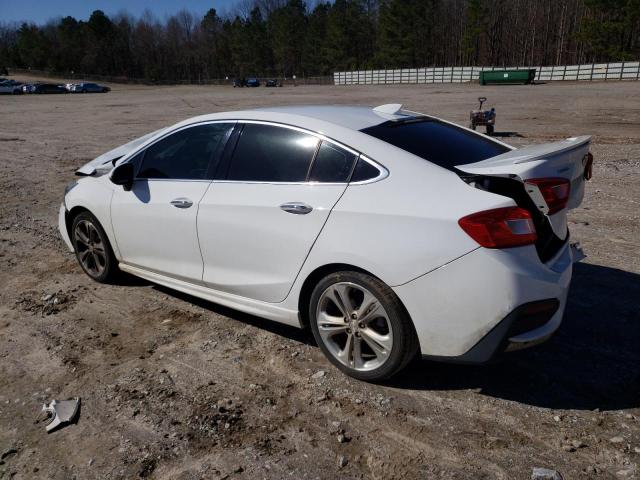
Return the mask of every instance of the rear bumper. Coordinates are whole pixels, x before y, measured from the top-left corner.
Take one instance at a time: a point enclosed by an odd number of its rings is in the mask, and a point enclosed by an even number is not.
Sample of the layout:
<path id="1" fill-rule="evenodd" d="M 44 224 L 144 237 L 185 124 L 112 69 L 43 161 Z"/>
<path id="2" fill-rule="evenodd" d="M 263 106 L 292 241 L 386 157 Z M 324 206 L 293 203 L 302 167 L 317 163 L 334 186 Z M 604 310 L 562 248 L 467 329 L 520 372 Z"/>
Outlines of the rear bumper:
<path id="1" fill-rule="evenodd" d="M 58 226 L 61 237 L 70 252 L 75 252 L 67 230 L 66 221 L 66 209 L 64 204 L 61 204 L 59 209 L 58 222 Z"/>
<path id="2" fill-rule="evenodd" d="M 503 319 L 488 333 L 482 338 L 469 350 L 462 355 L 454 357 L 423 355 L 427 359 L 470 364 L 480 364 L 489 362 L 504 352 L 526 348 L 545 342 L 555 331 L 561 322 L 564 311 L 559 310 L 560 302 L 556 298 L 527 303 L 518 307 Z"/>
<path id="3" fill-rule="evenodd" d="M 484 363 L 503 351 L 520 349 L 535 345 L 548 339 L 560 325 L 563 317 L 572 273 L 572 260 L 568 242 L 547 265 L 541 263 L 534 248 L 530 246 L 504 250 L 478 249 L 430 273 L 394 289 L 409 312 L 417 332 L 422 355 L 441 360 L 466 363 Z"/>

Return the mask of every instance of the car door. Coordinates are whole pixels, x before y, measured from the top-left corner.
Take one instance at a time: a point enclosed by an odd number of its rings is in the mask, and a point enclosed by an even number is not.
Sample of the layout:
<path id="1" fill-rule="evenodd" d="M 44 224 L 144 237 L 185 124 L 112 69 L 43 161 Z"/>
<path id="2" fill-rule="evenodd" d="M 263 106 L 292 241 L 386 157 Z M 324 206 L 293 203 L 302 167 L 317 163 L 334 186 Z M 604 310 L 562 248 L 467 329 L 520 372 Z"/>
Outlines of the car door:
<path id="1" fill-rule="evenodd" d="M 118 248 L 124 263 L 194 283 L 201 283 L 203 266 L 196 227 L 196 222 L 199 203 L 209 186 L 212 172 L 215 168 L 234 125 L 227 122 L 211 122 L 188 127 L 172 132 L 150 145 L 131 159 L 137 171 L 133 187 L 128 191 L 119 187 L 114 190 L 111 207 L 112 223 Z"/>
<path id="2" fill-rule="evenodd" d="M 266 302 L 279 302 L 285 299 L 305 259 L 334 206 L 344 191 L 357 156 L 353 151 L 299 129 L 262 122 L 243 122 L 238 124 L 241 132 L 229 163 L 223 167 L 201 201 L 198 219 L 198 231 L 204 263 L 203 282 L 214 289 Z"/>

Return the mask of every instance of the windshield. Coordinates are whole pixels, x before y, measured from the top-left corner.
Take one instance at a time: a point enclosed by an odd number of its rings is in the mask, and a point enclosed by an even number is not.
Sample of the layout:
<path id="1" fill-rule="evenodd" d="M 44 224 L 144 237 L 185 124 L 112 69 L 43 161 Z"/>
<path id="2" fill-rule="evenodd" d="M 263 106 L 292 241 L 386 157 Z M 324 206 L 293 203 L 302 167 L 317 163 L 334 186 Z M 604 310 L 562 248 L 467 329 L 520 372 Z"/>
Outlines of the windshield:
<path id="1" fill-rule="evenodd" d="M 508 152 L 509 148 L 487 138 L 467 131 L 459 127 L 430 118 L 412 118 L 407 120 L 390 121 L 371 127 L 362 130 L 362 132 L 384 141 L 442 167 L 453 170 L 456 165 L 461 165 L 475 163 Z"/>

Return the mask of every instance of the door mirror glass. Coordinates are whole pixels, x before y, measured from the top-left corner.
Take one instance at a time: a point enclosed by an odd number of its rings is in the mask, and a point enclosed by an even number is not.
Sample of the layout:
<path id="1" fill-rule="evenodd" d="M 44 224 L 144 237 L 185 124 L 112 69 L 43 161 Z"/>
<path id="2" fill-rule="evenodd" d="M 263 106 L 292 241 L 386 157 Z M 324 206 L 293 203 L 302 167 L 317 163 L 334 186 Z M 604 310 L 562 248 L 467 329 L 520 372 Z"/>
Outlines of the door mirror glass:
<path id="1" fill-rule="evenodd" d="M 114 184 L 123 186 L 126 191 L 130 190 L 133 184 L 134 178 L 134 167 L 132 163 L 123 163 L 115 168 L 111 174 L 110 179 Z"/>

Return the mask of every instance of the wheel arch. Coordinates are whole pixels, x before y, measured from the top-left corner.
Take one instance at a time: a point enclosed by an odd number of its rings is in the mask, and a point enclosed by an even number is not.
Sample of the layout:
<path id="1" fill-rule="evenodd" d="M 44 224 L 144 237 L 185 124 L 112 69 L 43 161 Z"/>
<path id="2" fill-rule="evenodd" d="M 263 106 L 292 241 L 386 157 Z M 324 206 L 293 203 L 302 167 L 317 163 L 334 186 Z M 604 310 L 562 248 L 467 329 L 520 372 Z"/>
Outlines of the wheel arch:
<path id="1" fill-rule="evenodd" d="M 70 238 L 72 238 L 72 234 L 71 230 L 74 218 L 81 213 L 85 211 L 93 214 L 90 210 L 85 207 L 81 206 L 75 206 L 65 214 L 65 224 L 67 232 Z"/>
<path id="2" fill-rule="evenodd" d="M 330 274 L 341 271 L 353 271 L 369 275 L 385 283 L 380 277 L 369 271 L 360 267 L 346 263 L 331 263 L 318 267 L 308 274 L 301 287 L 298 299 L 298 308 L 300 323 L 303 328 L 308 328 L 310 320 L 308 313 L 309 305 L 314 288 L 319 283 L 321 279 Z M 402 306 L 413 323 L 408 311 L 401 298 L 397 297 Z"/>
<path id="3" fill-rule="evenodd" d="M 98 216 L 88 208 L 84 206 L 78 205 L 71 208 L 65 215 L 65 225 L 70 239 L 73 239 L 72 232 L 72 228 L 73 222 L 76 217 L 83 212 L 87 212 L 93 216 L 96 220 L 104 232 L 111 247 L 115 254 L 116 250 L 116 245 L 110 235 L 110 231 L 106 229 L 102 222 L 100 220 Z M 116 256 L 117 259 L 117 253 Z"/>

